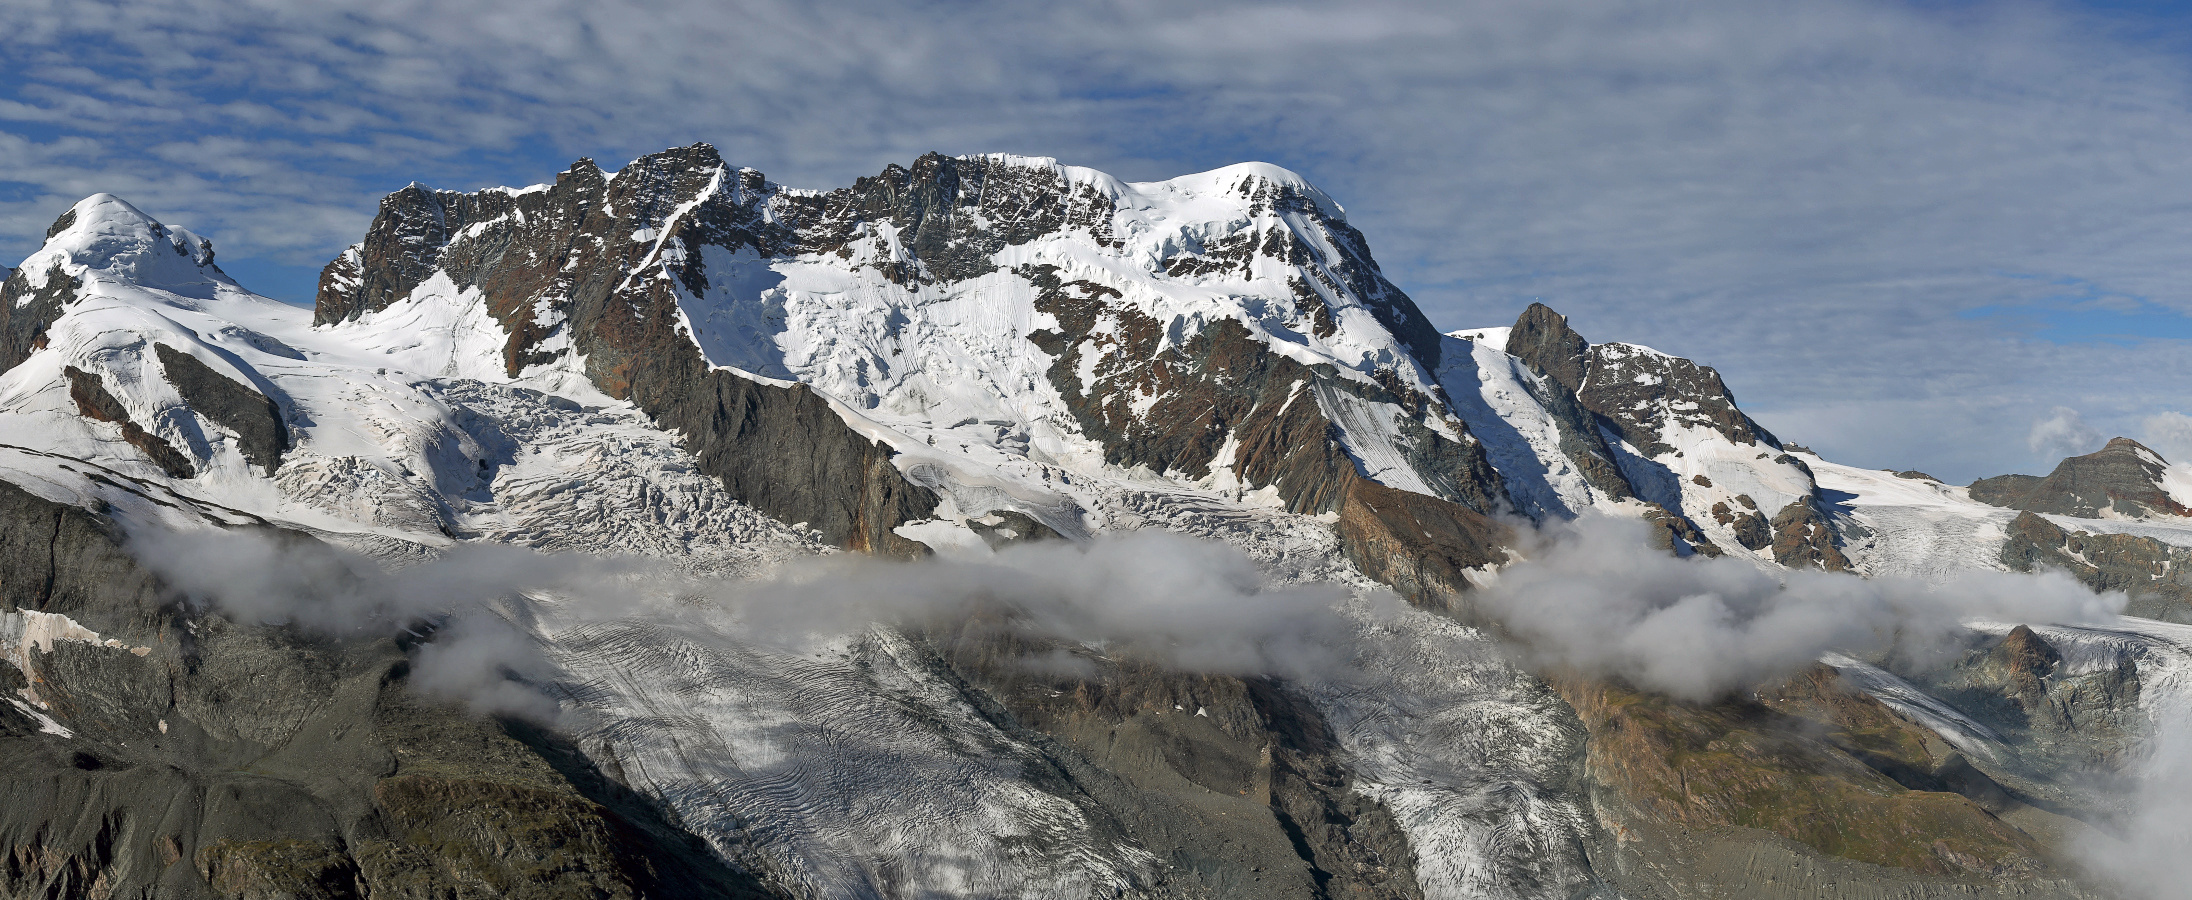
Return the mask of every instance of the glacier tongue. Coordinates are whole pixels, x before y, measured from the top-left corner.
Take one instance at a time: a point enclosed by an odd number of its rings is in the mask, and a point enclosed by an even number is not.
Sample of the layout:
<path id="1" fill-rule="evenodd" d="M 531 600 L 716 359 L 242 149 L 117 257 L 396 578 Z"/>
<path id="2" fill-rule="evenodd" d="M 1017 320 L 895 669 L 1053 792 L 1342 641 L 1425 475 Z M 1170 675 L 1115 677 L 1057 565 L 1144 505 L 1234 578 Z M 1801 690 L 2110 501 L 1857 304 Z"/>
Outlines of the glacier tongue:
<path id="1" fill-rule="evenodd" d="M 825 898 L 896 896 L 1025 897 L 1113 897 L 1153 882 L 1156 858 L 1104 829 L 1076 799 L 1044 786 L 1063 779 L 1030 777 L 1053 766 L 1040 753 L 1002 732 L 922 662 L 919 650 L 887 630 L 797 653 L 730 644 L 719 635 L 683 633 L 661 624 L 633 620 L 563 628 L 546 619 L 554 658 L 574 679 L 567 692 L 592 725 L 576 734 L 586 752 L 665 804 L 726 857 L 771 873 L 801 896 Z"/>

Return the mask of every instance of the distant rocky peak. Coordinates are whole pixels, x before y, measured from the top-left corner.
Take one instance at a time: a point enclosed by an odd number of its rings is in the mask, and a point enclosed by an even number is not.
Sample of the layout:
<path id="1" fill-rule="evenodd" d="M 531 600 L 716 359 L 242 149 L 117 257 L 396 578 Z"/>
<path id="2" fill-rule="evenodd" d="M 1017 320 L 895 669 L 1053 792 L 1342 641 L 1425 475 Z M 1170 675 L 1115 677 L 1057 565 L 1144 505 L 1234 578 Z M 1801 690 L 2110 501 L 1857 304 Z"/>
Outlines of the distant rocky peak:
<path id="1" fill-rule="evenodd" d="M 2063 459 L 2048 476 L 2006 475 L 1975 481 L 1968 490 L 1972 498 L 1989 504 L 2033 512 L 2087 518 L 2114 516 L 2144 518 L 2157 515 L 2192 516 L 2192 497 L 2171 493 L 2170 465 L 2160 454 L 2127 437 L 2115 437 L 2097 452 Z"/>
<path id="2" fill-rule="evenodd" d="M 2168 461 L 2157 452 L 2128 437 L 2117 436 L 2106 443 L 2100 453 L 2112 452 L 2129 454 L 2157 474 L 2169 465 Z"/>

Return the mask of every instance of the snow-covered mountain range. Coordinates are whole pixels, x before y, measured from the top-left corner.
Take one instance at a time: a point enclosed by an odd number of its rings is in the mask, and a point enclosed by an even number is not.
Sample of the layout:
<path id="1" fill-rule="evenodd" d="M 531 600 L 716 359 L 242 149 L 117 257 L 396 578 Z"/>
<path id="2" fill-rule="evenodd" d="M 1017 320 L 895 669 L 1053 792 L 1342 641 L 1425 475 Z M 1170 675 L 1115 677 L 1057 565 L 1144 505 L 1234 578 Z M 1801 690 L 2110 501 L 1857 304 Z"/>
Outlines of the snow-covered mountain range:
<path id="1" fill-rule="evenodd" d="M 1289 171 L 1255 163 L 1138 185 L 1042 158 L 930 156 L 834 191 L 791 190 L 695 144 L 606 172 L 583 159 L 545 185 L 462 193 L 411 185 L 387 197 L 365 238 L 327 265 L 312 310 L 257 296 L 220 271 L 210 242 L 102 193 L 76 204 L 0 288 L 0 467 L 12 510 L 54 549 L 40 562 L 21 536 L 0 572 L 5 744 L 52 756 L 75 803 L 108 816 L 88 831 L 30 811 L 0 816 L 0 846 L 54 862 L 0 864 L 0 893 L 89 897 L 99 883 L 157 896 L 515 896 L 513 871 L 610 895 L 1454 897 L 1703 896 L 1697 873 L 1834 872 L 1903 897 L 1992 885 L 2084 896 L 2038 851 L 1927 850 L 1916 864 L 1825 847 L 1756 817 L 1721 824 L 1758 833 L 1745 864 L 1636 846 L 1631 830 L 1700 825 L 1607 786 L 1601 694 L 1523 673 L 1497 648 L 1472 600 L 1533 528 L 1590 514 L 1641 520 L 1668 553 L 1940 582 L 1972 570 L 2066 569 L 2096 589 L 2130 590 L 2135 614 L 2192 622 L 2174 574 L 2192 539 L 2192 470 L 2124 441 L 2039 478 L 1991 479 L 1968 488 L 1830 463 L 1758 426 L 1711 367 L 1627 343 L 1591 343 L 1543 305 L 1509 325 L 1440 333 L 1379 268 L 1339 204 Z M 1273 585 L 1337 583 L 1355 592 L 1353 681 L 1169 673 L 1095 655 L 1093 674 L 1038 676 L 935 636 L 880 628 L 793 647 L 726 642 L 661 616 L 583 613 L 548 596 L 518 596 L 509 617 L 552 665 L 559 729 L 501 728 L 474 750 L 417 749 L 423 714 L 380 693 L 432 631 L 358 650 L 299 650 L 163 590 L 115 549 L 151 525 L 308 535 L 401 567 L 477 544 L 638 556 L 709 576 L 755 577 L 844 550 L 904 559 L 986 560 L 1024 544 L 1165 529 L 1231 544 Z M 1955 782 L 1938 753 L 1909 778 L 1841 744 L 1804 745 L 1880 794 L 1942 794 L 1944 833 L 1996 835 L 1971 846 L 2025 848 L 2056 749 Z M 427 835 L 407 791 L 539 816 L 562 842 L 612 848 L 544 864 L 513 837 L 477 861 Z M 1836 709 L 1868 703 L 1914 744 L 1988 753 L 1919 687 L 1852 659 Z M 2039 690 L 2100 671 L 2174 672 L 2192 638 L 2128 620 L 2117 640 L 2057 628 L 2044 639 L 2110 662 L 2037 674 Z M 341 746 L 343 716 L 374 723 L 353 775 L 308 777 L 250 761 Z M 312 825 L 250 826 L 219 797 L 248 805 L 305 795 Z M 119 785 L 120 771 L 160 789 L 180 778 L 200 799 L 154 815 Z M 2146 694 L 2051 701 L 2128 717 L 2171 695 L 2157 682 Z M 307 682 L 292 694 L 214 671 L 220 660 Z M 1361 599 L 1384 586 L 1412 604 L 1391 610 Z M 1986 807 L 1978 781 L 2023 798 Z"/>

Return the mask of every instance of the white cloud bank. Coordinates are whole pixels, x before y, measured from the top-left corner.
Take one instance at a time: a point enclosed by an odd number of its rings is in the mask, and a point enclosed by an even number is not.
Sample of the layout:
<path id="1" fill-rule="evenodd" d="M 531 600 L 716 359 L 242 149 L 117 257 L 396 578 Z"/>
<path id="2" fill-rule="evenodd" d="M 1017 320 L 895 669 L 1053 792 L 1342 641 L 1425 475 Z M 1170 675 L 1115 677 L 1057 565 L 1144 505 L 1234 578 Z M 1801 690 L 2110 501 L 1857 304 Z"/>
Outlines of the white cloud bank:
<path id="1" fill-rule="evenodd" d="M 1770 572 L 1739 558 L 1677 558 L 1647 545 L 1644 522 L 1587 516 L 1569 525 L 1539 533 L 1522 548 L 1523 560 L 1504 569 L 1476 598 L 1534 665 L 1621 678 L 1639 687 L 1702 703 L 1793 674 L 1832 650 L 1859 656 L 1890 655 L 1904 666 L 1925 667 L 1962 645 L 1971 634 L 1961 623 L 1973 619 L 2032 624 L 2102 622 L 2122 610 L 2122 594 L 2098 595 L 2061 572 L 2036 575 L 1976 571 L 1937 587 L 1914 580 L 1800 570 Z"/>

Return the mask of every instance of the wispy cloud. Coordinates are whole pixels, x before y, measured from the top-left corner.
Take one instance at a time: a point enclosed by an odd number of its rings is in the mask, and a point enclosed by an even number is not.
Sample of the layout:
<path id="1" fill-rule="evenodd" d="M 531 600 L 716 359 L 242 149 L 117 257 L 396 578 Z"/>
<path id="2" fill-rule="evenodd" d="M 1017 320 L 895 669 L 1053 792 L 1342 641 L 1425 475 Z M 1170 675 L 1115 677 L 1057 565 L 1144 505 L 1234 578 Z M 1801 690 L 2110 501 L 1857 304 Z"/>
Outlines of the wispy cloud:
<path id="1" fill-rule="evenodd" d="M 2192 462 L 2192 417 L 2176 411 L 2163 411 L 2147 417 L 2141 423 L 2142 437 L 2147 445 L 2172 462 Z"/>
<path id="2" fill-rule="evenodd" d="M 582 153 L 610 162 L 702 138 L 789 185 L 833 186 L 928 150 L 1033 152 L 1148 180 L 1253 158 L 1298 168 L 1343 201 L 1392 274 L 1446 327 L 1505 322 L 1532 298 L 1552 302 L 1595 339 L 1645 341 L 1722 367 L 1743 399 L 1793 438 L 1868 464 L 1919 465 L 1951 479 L 2045 464 L 2022 450 L 2020 424 L 2058 404 L 2084 409 L 2102 429 L 2128 431 L 2186 367 L 2182 340 L 2109 345 L 1966 310 L 2052 303 L 2062 281 L 2141 301 L 2150 316 L 2192 312 L 2178 261 L 2192 238 L 2192 97 L 2181 47 L 2141 41 L 2114 21 L 2038 5 L 1939 8 L 1847 0 L 1808 4 L 1376 3 L 1325 5 L 1121 1 L 1060 6 L 1006 3 L 532 2 L 337 4 L 0 0 L 0 159 L 0 256 L 19 258 L 60 208 L 103 189 L 216 238 L 239 264 L 314 265 L 359 235 L 379 195 L 414 178 L 453 187 L 541 181 Z M 1898 401 L 1858 427 L 1813 433 L 1850 399 Z M 1970 419 L 1970 447 L 1938 447 L 1937 422 Z M 273 293 L 308 292 L 308 270 L 284 271 Z"/>
<path id="3" fill-rule="evenodd" d="M 1156 531 L 1105 537 L 1083 546 L 1060 542 L 1023 545 L 984 560 L 935 559 L 909 564 L 853 555 L 802 560 L 767 578 L 739 580 L 692 576 L 658 560 L 544 553 L 493 544 L 455 546 L 427 562 L 397 570 L 299 536 L 245 531 L 172 531 L 146 526 L 130 534 L 130 552 L 190 601 L 245 622 L 289 625 L 313 633 L 349 637 L 431 634 L 417 655 L 412 684 L 422 690 L 470 702 L 480 709 L 551 719 L 555 703 L 530 684 L 553 678 L 539 640 L 525 625 L 545 602 L 563 622 L 642 620 L 711 643 L 790 649 L 881 625 L 1003 637 L 1050 650 L 1019 661 L 1032 667 L 1093 669 L 1082 652 L 1194 672 L 1332 680 L 1349 678 L 1355 628 L 1338 608 L 1357 600 L 1347 588 L 1323 584 L 1269 585 L 1253 561 L 1234 547 Z M 1365 615 L 1397 615 L 1402 602 L 1388 591 L 1373 591 L 1358 600 Z"/>
<path id="4" fill-rule="evenodd" d="M 2122 593 L 2099 595 L 2059 571 L 2037 575 L 1975 571 L 1937 586 L 1910 579 L 1812 571 L 1769 572 L 1750 561 L 1733 558 L 1675 558 L 1644 541 L 1647 525 L 1630 519 L 1589 517 L 1525 537 L 1521 562 L 1504 569 L 1476 598 L 1534 664 L 1591 675 L 1620 677 L 1639 687 L 1702 703 L 1791 675 L 1831 651 L 1891 659 L 1900 668 L 1924 670 L 1964 647 L 1967 619 L 2039 624 L 2100 622 L 2112 618 L 2125 603 Z"/>
<path id="5" fill-rule="evenodd" d="M 2056 407 L 2032 425 L 2027 436 L 2027 443 L 2034 453 L 2044 457 L 2064 457 L 2088 454 L 2101 448 L 2104 437 L 2086 423 L 2078 411 L 2068 407 Z"/>

